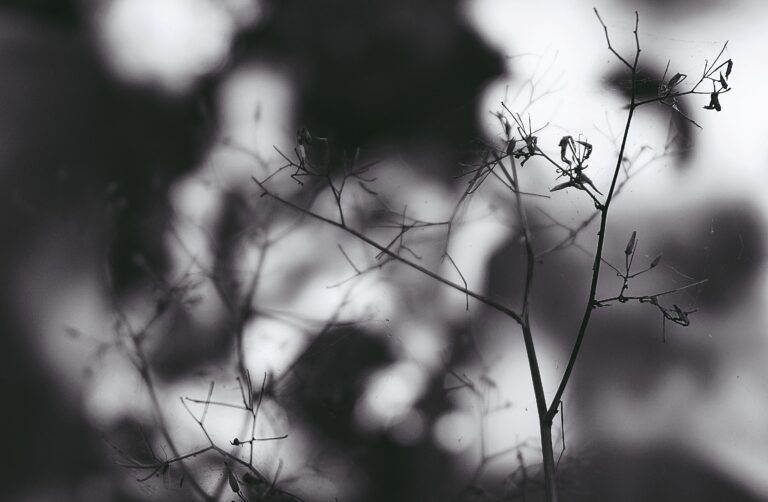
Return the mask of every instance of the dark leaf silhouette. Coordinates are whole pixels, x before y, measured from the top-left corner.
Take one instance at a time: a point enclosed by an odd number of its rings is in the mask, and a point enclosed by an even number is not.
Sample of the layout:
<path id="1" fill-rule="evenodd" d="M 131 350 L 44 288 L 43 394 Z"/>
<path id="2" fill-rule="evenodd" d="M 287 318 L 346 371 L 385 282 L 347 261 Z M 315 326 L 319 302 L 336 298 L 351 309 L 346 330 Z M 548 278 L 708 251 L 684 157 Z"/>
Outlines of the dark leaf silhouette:
<path id="1" fill-rule="evenodd" d="M 675 86 L 683 81 L 684 81 L 687 76 L 686 74 L 678 73 L 677 73 L 668 81 L 668 86 L 670 90 Z"/>
<path id="2" fill-rule="evenodd" d="M 719 81 L 723 89 L 728 89 L 728 84 L 726 80 L 723 76 L 721 72 L 719 76 Z"/>
<path id="3" fill-rule="evenodd" d="M 625 255 L 629 256 L 633 253 L 636 245 L 636 236 L 637 232 L 633 231 L 625 249 Z"/>
<path id="4" fill-rule="evenodd" d="M 708 110 L 714 109 L 719 112 L 722 109 L 719 100 L 719 95 L 717 92 L 713 92 L 710 96 L 710 103 L 702 108 L 706 109 L 710 109 Z"/>

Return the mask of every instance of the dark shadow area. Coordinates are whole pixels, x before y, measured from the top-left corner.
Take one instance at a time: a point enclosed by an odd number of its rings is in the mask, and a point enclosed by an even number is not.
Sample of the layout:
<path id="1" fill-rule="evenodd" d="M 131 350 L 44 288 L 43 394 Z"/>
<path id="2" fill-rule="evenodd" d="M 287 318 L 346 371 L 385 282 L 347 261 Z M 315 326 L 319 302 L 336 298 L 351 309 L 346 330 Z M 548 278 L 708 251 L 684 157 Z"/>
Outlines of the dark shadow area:
<path id="1" fill-rule="evenodd" d="M 670 258 L 681 265 L 680 271 L 692 277 L 707 277 L 708 281 L 698 298 L 699 305 L 702 309 L 719 313 L 736 306 L 745 298 L 750 297 L 750 288 L 758 278 L 758 273 L 766 257 L 764 229 L 756 209 L 744 203 L 736 203 L 731 205 L 718 205 L 711 208 L 699 219 L 690 225 L 684 233 L 691 236 L 694 240 L 680 239 L 669 246 L 666 251 Z M 704 251 L 698 255 L 690 253 L 690 249 L 695 247 Z"/>
<path id="2" fill-rule="evenodd" d="M 35 19 L 54 23 L 58 25 L 72 27 L 80 24 L 80 14 L 78 6 L 78 0 L 2 0 L 0 3 L 0 12 L 4 11 L 16 15 L 20 14 L 31 17 Z"/>
<path id="3" fill-rule="evenodd" d="M 297 361 L 285 384 L 276 391 L 295 419 L 300 421 L 329 452 L 353 460 L 352 472 L 359 484 L 366 500 L 383 502 L 393 500 L 413 501 L 426 500 L 444 500 L 457 490 L 456 480 L 450 477 L 461 472 L 452 456 L 438 449 L 426 436 L 409 445 L 396 441 L 389 430 L 363 430 L 355 416 L 355 408 L 360 408 L 367 378 L 375 372 L 396 361 L 382 333 L 368 333 L 355 328 L 332 330 L 316 338 Z M 428 429 L 436 417 L 449 408 L 441 379 L 437 378 L 415 408 Z"/>
<path id="4" fill-rule="evenodd" d="M 471 145 L 480 134 L 475 100 L 485 84 L 503 74 L 503 61 L 467 25 L 460 15 L 461 2 L 455 0 L 373 1 L 336 0 L 321 2 L 291 0 L 268 3 L 270 18 L 266 25 L 241 34 L 235 49 L 235 57 L 246 60 L 254 56 L 270 59 L 288 68 L 298 86 L 300 121 L 318 136 L 328 137 L 342 152 L 384 144 L 393 144 L 417 152 L 427 146 L 446 156 L 443 163 L 449 170 L 466 145 Z"/>
<path id="5" fill-rule="evenodd" d="M 589 486 L 590 490 L 579 494 L 577 489 L 573 500 L 585 502 L 595 500 L 632 502 L 651 501 L 669 502 L 685 500 L 705 502 L 717 502 L 727 500 L 737 502 L 757 502 L 761 499 L 742 489 L 721 474 L 701 464 L 699 460 L 683 454 L 657 449 L 627 454 L 616 454 L 615 450 L 608 449 L 587 460 L 585 469 L 576 469 L 579 485 Z"/>
<path id="6" fill-rule="evenodd" d="M 636 9 L 643 8 L 649 8 L 659 15 L 667 15 L 691 17 L 692 16 L 703 16 L 713 9 L 720 7 L 737 8 L 741 7 L 738 2 L 729 2 L 725 0 L 644 0 L 640 2 L 634 1 L 632 2 L 624 0 L 628 7 Z"/>
<path id="7" fill-rule="evenodd" d="M 3 242 L 0 252 L 0 323 L 3 327 L 0 348 L 3 360 L 0 392 L 8 404 L 0 418 L 0 428 L 8 432 L 2 474 L 3 498 L 21 494 L 57 492 L 56 500 L 85 500 L 79 486 L 93 476 L 111 472 L 111 460 L 106 459 L 99 435 L 86 424 L 71 394 L 63 390 L 35 352 L 37 334 L 18 311 L 20 306 L 32 311 L 37 307 L 11 287 L 45 288 L 39 277 L 21 275 L 34 256 L 49 256 L 75 271 L 98 267 L 117 296 L 151 280 L 148 270 L 162 271 L 166 262 L 162 233 L 168 187 L 175 178 L 192 167 L 206 146 L 206 135 L 196 99 L 169 100 L 149 90 L 128 88 L 107 73 L 88 37 L 71 27 L 73 20 L 72 6 L 64 2 L 15 2 L 22 15 L 9 8 L 0 11 L 0 110 L 0 232 Z M 125 500 L 118 490 L 88 500 Z M 142 267 L 137 266 L 136 256 L 142 256 Z M 42 319 L 48 314 L 41 310 L 37 315 Z"/>
<path id="8" fill-rule="evenodd" d="M 0 81 L 2 189 L 2 276 L 5 286 L 32 279 L 18 275 L 19 266 L 39 250 L 52 230 L 63 233 L 64 259 L 78 262 L 74 270 L 97 269 L 107 293 L 117 299 L 159 290 L 169 262 L 164 238 L 171 213 L 168 198 L 171 184 L 193 169 L 208 147 L 216 127 L 210 97 L 234 67 L 265 58 L 288 68 L 298 88 L 299 120 L 341 145 L 330 154 L 336 160 L 354 148 L 388 143 L 414 152 L 443 151 L 448 171 L 465 149 L 456 146 L 474 143 L 479 135 L 475 101 L 484 84 L 502 73 L 502 60 L 462 21 L 458 2 L 276 2 L 267 5 L 270 13 L 267 23 L 239 35 L 230 65 L 205 80 L 189 95 L 171 98 L 153 90 L 120 83 L 105 67 L 91 36 L 85 32 L 75 2 L 5 2 L 2 23 L 14 26 L 0 37 Z M 75 500 L 80 486 L 92 476 L 115 480 L 115 488 L 102 492 L 103 500 L 129 500 L 113 476 L 113 458 L 105 459 L 106 446 L 65 394 L 58 399 L 57 385 L 23 338 L 39 336 L 16 316 L 12 290 L 2 290 L 2 310 L 3 396 L 14 404 L 3 414 L 1 428 L 16 432 L 5 453 L 15 462 L 3 470 L 4 497 L 57 490 L 61 500 Z M 367 500 L 421 500 L 441 492 L 448 456 L 426 443 L 416 446 L 400 446 L 385 435 L 357 436 L 350 416 L 359 393 L 360 379 L 392 358 L 384 345 L 360 333 L 332 332 L 316 340 L 295 368 L 302 384 L 293 391 L 297 413 L 317 435 L 360 458 L 359 471 L 368 488 Z M 153 349 L 151 362 L 158 376 L 173 381 L 225 358 L 234 344 L 230 325 L 204 329 L 188 317 L 185 306 L 171 302 L 157 305 L 174 319 L 169 336 Z M 247 218 L 237 192 L 227 199 L 213 239 L 217 242 L 215 274 L 224 290 L 236 291 L 235 278 L 227 276 Z M 138 445 L 159 435 L 153 424 L 129 422 L 105 432 L 130 455 L 147 462 L 153 459 Z M 445 407 L 430 396 L 423 405 L 434 414 Z M 118 469 L 117 477 L 133 475 Z"/>

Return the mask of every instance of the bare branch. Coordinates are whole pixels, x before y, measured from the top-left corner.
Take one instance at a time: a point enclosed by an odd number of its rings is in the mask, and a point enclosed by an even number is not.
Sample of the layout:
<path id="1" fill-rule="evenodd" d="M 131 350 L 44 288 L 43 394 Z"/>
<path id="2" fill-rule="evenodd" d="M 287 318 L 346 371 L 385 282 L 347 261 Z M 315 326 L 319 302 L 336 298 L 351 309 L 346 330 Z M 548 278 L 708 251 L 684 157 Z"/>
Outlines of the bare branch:
<path id="1" fill-rule="evenodd" d="M 271 192 L 260 182 L 255 178 L 251 179 L 262 189 L 263 194 L 307 216 L 343 230 L 353 236 L 397 261 L 406 265 L 432 278 L 437 281 L 469 296 L 482 303 L 508 316 L 516 322 L 521 323 L 521 316 L 509 308 L 485 296 L 444 278 L 420 265 L 400 256 L 386 247 L 379 244 L 360 232 L 295 204 Z"/>

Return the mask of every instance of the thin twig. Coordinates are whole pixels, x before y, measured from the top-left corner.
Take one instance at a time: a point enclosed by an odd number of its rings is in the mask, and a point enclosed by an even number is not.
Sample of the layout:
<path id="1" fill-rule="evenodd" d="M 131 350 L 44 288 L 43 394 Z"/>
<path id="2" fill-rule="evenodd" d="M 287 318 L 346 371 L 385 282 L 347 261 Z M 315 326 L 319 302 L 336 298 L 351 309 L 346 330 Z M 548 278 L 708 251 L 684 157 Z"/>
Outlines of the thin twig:
<path id="1" fill-rule="evenodd" d="M 635 11 L 635 27 L 634 31 L 637 45 L 633 64 L 631 65 L 614 51 L 610 44 L 610 40 L 606 26 L 595 8 L 595 13 L 600 23 L 604 27 L 609 48 L 622 62 L 630 68 L 632 85 L 630 96 L 630 103 L 619 152 L 613 174 L 610 188 L 607 193 L 605 201 L 600 209 L 600 224 L 592 271 L 591 283 L 588 297 L 581 323 L 563 375 L 548 410 L 547 415 L 550 421 L 557 413 L 559 405 L 570 378 L 588 327 L 593 309 L 596 296 L 606 232 L 609 210 L 615 191 L 624 156 L 630 128 L 636 107 L 636 78 L 639 56 L 641 51 L 637 34 L 639 19 L 638 13 Z"/>
<path id="2" fill-rule="evenodd" d="M 509 308 L 485 296 L 451 281 L 414 262 L 402 257 L 386 247 L 379 244 L 360 232 L 293 203 L 270 191 L 260 182 L 255 178 L 251 179 L 262 189 L 263 194 L 305 215 L 340 229 L 346 232 L 399 262 L 408 266 L 424 274 L 441 283 L 467 295 L 484 304 L 506 315 L 518 323 L 522 322 L 520 315 Z"/>

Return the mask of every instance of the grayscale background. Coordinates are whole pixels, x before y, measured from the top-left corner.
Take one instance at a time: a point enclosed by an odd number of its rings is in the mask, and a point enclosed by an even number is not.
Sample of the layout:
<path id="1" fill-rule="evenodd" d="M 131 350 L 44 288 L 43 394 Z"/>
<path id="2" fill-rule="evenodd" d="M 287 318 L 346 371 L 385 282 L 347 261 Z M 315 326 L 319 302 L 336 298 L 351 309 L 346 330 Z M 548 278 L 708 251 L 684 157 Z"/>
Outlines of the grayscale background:
<path id="1" fill-rule="evenodd" d="M 324 158 L 332 178 L 351 162 L 372 163 L 364 178 L 350 181 L 341 205 L 311 180 L 299 185 L 286 168 L 268 182 L 283 197 L 335 220 L 342 205 L 351 226 L 431 270 L 509 305 L 519 304 L 526 265 L 512 197 L 493 179 L 463 205 L 445 250 L 445 229 L 417 229 L 394 241 L 404 221 L 445 221 L 468 186 L 463 171 L 503 134 L 495 114 L 503 102 L 538 130 L 539 145 L 555 153 L 562 135 L 580 136 L 595 146 L 589 172 L 597 187 L 608 187 L 626 111 L 627 76 L 610 51 L 590 4 L 563 0 L 1 0 L 0 5 L 0 400 L 0 499 L 11 501 L 198 501 L 193 482 L 219 500 L 388 501 L 541 500 L 539 429 L 520 328 L 488 308 L 396 262 L 385 263 L 357 238 L 261 198 L 260 181 L 290 160 Z M 635 9 L 639 14 L 641 96 L 654 97 L 666 67 L 694 80 L 723 47 L 734 65 L 722 111 L 705 110 L 706 96 L 687 96 L 677 113 L 661 104 L 642 108 L 633 124 L 626 153 L 634 173 L 611 209 L 604 259 L 619 264 L 631 232 L 638 232 L 638 264 L 663 256 L 660 265 L 631 283 L 636 294 L 683 288 L 668 299 L 691 314 L 688 328 L 668 322 L 650 305 L 630 303 L 597 309 L 554 433 L 563 501 L 768 501 L 768 331 L 765 227 L 768 222 L 766 109 L 768 4 L 760 0 L 595 1 L 617 51 L 632 55 Z M 539 261 L 531 308 L 546 394 L 550 399 L 563 371 L 587 299 L 595 225 Z M 533 160 L 520 169 L 522 189 L 552 198 L 526 198 L 537 250 L 552 248 L 595 210 L 579 191 L 552 192 L 556 174 L 546 163 Z M 251 447 L 232 445 L 233 438 L 282 438 L 254 442 L 252 462 L 267 479 L 256 482 L 211 450 L 181 462 L 164 462 L 208 446 L 205 432 L 221 448 L 247 459 Z M 242 389 L 247 374 L 260 412 L 252 431 Z M 605 267 L 598 297 L 614 296 L 622 281 Z M 299 152 L 296 130 L 306 127 L 313 143 Z M 231 468 L 242 491 L 232 491 Z"/>

